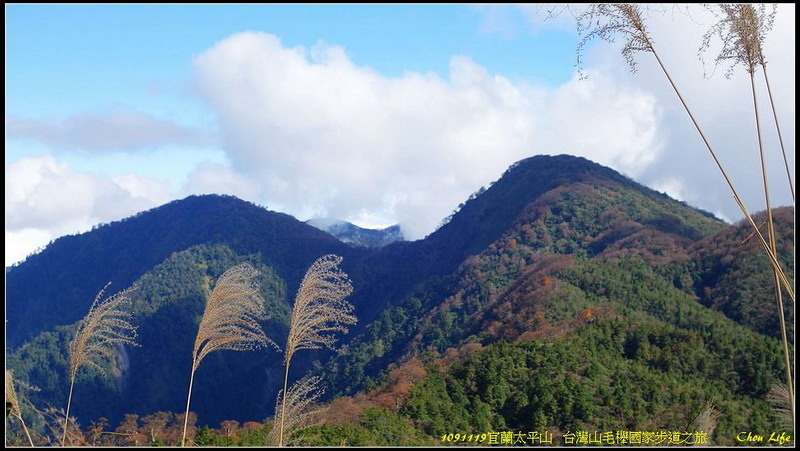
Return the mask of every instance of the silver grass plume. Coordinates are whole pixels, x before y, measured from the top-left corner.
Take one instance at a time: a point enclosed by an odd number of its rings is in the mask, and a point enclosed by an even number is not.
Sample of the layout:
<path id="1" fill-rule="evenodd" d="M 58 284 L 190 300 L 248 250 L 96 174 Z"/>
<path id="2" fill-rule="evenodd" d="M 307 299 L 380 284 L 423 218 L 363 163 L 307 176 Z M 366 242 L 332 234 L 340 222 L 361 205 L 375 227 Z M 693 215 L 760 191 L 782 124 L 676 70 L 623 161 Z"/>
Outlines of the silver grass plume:
<path id="1" fill-rule="evenodd" d="M 248 263 L 243 263 L 227 270 L 219 279 L 210 297 L 200 324 L 193 351 L 193 369 L 197 368 L 205 356 L 214 351 L 221 350 L 247 351 L 269 346 L 277 347 L 271 339 L 267 337 L 259 322 L 269 318 L 265 308 L 266 302 L 259 292 L 255 279 L 260 272 Z"/>
<path id="2" fill-rule="evenodd" d="M 772 254 L 777 255 L 776 236 L 772 212 L 767 171 L 755 82 L 755 73 L 759 65 L 763 68 L 771 103 L 772 99 L 766 72 L 766 60 L 763 50 L 765 37 L 772 27 L 777 10 L 775 4 L 768 13 L 766 5 L 754 6 L 750 4 L 717 4 L 718 13 L 713 9 L 719 20 L 704 36 L 700 50 L 701 54 L 709 48 L 712 36 L 717 35 L 722 43 L 722 48 L 715 61 L 719 64 L 724 61 L 733 61 L 725 76 L 730 77 L 736 65 L 741 63 L 749 74 L 759 151 L 767 217 L 769 243 Z M 776 310 L 779 318 L 786 374 L 786 385 L 791 402 L 790 407 L 794 409 L 793 379 L 790 352 L 784 314 L 784 305 L 779 271 L 774 268 Z M 772 107 L 785 164 L 786 156 L 773 103 Z M 794 196 L 790 172 L 787 165 L 787 177 Z"/>
<path id="3" fill-rule="evenodd" d="M 77 372 L 83 366 L 93 367 L 102 374 L 106 373 L 100 363 L 115 359 L 116 346 L 127 345 L 136 346 L 137 328 L 129 322 L 132 313 L 126 309 L 130 303 L 135 287 L 131 287 L 106 298 L 102 298 L 109 285 L 110 281 L 97 295 L 88 313 L 81 322 L 74 338 L 69 344 L 70 364 L 70 376 L 71 382 L 67 406 L 64 416 L 65 422 L 69 420 L 69 414 L 73 390 Z M 64 446 L 68 428 L 65 423 L 62 446 Z"/>
<path id="4" fill-rule="evenodd" d="M 13 370 L 6 370 L 5 375 L 5 393 L 7 409 L 8 412 L 19 419 L 32 448 L 34 446 L 28 429 L 23 419 L 19 402 L 14 385 Z"/>
<path id="5" fill-rule="evenodd" d="M 723 415 L 709 400 L 696 418 L 693 424 L 693 429 L 698 432 L 702 432 L 706 434 L 707 438 L 707 442 L 702 445 L 711 445 L 711 440 L 719 419 Z M 698 443 L 695 445 L 701 445 Z"/>
<path id="6" fill-rule="evenodd" d="M 753 74 L 759 64 L 766 63 L 763 51 L 763 46 L 766 34 L 771 30 L 777 10 L 774 4 L 771 11 L 767 11 L 767 5 L 754 6 L 750 4 L 718 4 L 719 13 L 712 9 L 718 20 L 703 36 L 702 42 L 699 53 L 701 55 L 710 48 L 712 37 L 717 36 L 723 45 L 714 62 L 718 65 L 726 61 L 730 61 L 731 65 L 726 72 L 726 77 L 730 77 L 736 65 L 743 64 L 748 73 Z"/>
<path id="7" fill-rule="evenodd" d="M 344 299 L 353 292 L 353 287 L 347 275 L 338 266 L 344 260 L 340 256 L 329 254 L 321 257 L 310 266 L 302 281 L 295 299 L 285 353 L 285 376 L 283 393 L 287 392 L 288 379 L 291 360 L 295 352 L 304 349 L 319 349 L 325 347 L 333 350 L 336 340 L 336 332 L 348 332 L 348 326 L 356 324 L 357 318 L 352 314 L 353 306 Z M 281 403 L 280 420 L 275 422 L 278 429 L 278 446 L 284 446 L 283 436 L 286 426 L 287 403 Z"/>
<path id="8" fill-rule="evenodd" d="M 281 412 L 285 410 L 285 417 L 282 428 L 277 421 L 267 437 L 267 443 L 271 446 L 282 446 L 282 436 L 290 439 L 295 432 L 318 424 L 319 416 L 325 409 L 317 407 L 316 403 L 325 391 L 320 387 L 321 377 L 305 377 L 294 383 L 284 395 L 283 390 L 279 395 L 276 405 L 275 412 Z M 289 440 L 285 444 L 294 444 L 294 440 Z"/>
<path id="9" fill-rule="evenodd" d="M 287 340 L 285 359 L 287 366 L 296 351 L 306 349 L 333 348 L 336 341 L 335 332 L 348 332 L 348 326 L 356 324 L 357 320 L 352 314 L 353 306 L 344 299 L 352 293 L 353 287 L 347 276 L 338 266 L 342 262 L 342 257 L 330 254 L 317 259 L 308 270 L 297 293 L 293 309 L 289 336 Z"/>
<path id="10" fill-rule="evenodd" d="M 772 386 L 770 391 L 767 395 L 766 400 L 772 407 L 778 423 L 777 425 L 790 431 L 794 431 L 794 421 L 792 405 L 792 398 L 788 388 L 785 384 L 777 383 Z"/>
<path id="11" fill-rule="evenodd" d="M 636 63 L 633 56 L 636 51 L 653 52 L 653 42 L 649 34 L 642 17 L 642 12 L 639 6 L 634 4 L 590 4 L 584 12 L 577 16 L 577 28 L 581 39 L 578 45 L 578 63 L 580 67 L 583 50 L 592 39 L 599 38 L 612 44 L 620 36 L 624 41 L 621 52 L 632 71 L 636 72 Z"/>
<path id="12" fill-rule="evenodd" d="M 181 447 L 185 445 L 191 395 L 194 375 L 200 363 L 209 353 L 220 350 L 247 351 L 269 346 L 277 347 L 262 329 L 260 322 L 269 318 L 265 308 L 266 302 L 260 294 L 255 280 L 260 272 L 248 263 L 242 263 L 227 270 L 219 279 L 208 300 L 198 331 L 194 345 L 192 366 Z"/>
<path id="13" fill-rule="evenodd" d="M 581 55 L 586 44 L 596 37 L 611 42 L 621 36 L 625 41 L 622 53 L 633 72 L 637 69 L 632 55 L 639 50 L 653 55 L 685 109 L 729 187 L 739 207 L 756 234 L 761 245 L 769 259 L 777 278 L 791 299 L 794 300 L 794 290 L 770 246 L 757 226 L 724 168 L 717 153 L 713 148 L 656 50 L 652 39 L 644 21 L 640 6 L 631 4 L 590 4 L 585 11 L 577 17 L 578 31 L 582 38 L 578 47 L 578 65 L 581 65 Z"/>

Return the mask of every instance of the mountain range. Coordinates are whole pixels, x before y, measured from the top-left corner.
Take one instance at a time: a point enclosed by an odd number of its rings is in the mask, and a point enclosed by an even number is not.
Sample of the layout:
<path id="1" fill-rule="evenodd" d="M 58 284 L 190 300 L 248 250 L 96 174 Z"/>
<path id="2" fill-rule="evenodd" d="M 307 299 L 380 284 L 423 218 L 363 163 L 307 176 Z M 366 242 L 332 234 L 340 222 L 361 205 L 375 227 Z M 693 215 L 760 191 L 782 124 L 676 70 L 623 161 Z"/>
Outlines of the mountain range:
<path id="1" fill-rule="evenodd" d="M 574 430 L 578 428 L 671 428 L 685 431 L 706 401 L 712 400 L 725 411 L 716 435 L 722 444 L 741 426 L 772 428 L 776 422 L 763 398 L 783 372 L 769 265 L 744 224 L 731 225 L 581 157 L 535 156 L 512 165 L 496 182 L 472 195 L 439 229 L 420 241 L 404 241 L 397 227 L 376 234 L 346 223 L 308 224 L 227 195 L 191 196 L 78 235 L 59 238 L 6 273 L 6 362 L 20 379 L 40 389 L 28 395 L 33 404 L 63 406 L 67 396 L 68 343 L 99 289 L 111 280 L 111 292 L 138 284 L 133 316 L 139 327 L 139 347 L 118 350 L 118 359 L 104 376 L 93 370 L 79 373 L 73 409 L 82 425 L 102 415 L 117 423 L 125 413 L 181 412 L 185 406 L 192 346 L 207 295 L 207 285 L 236 263 L 249 261 L 261 271 L 260 285 L 271 315 L 264 329 L 280 346 L 285 342 L 294 294 L 309 264 L 329 252 L 344 257 L 342 268 L 353 281 L 352 303 L 359 321 L 343 338 L 341 351 L 298 354 L 292 379 L 311 372 L 325 377 L 328 397 L 375 404 L 376 393 L 393 393 L 392 402 L 377 403 L 407 421 L 423 436 L 436 437 L 456 430 Z M 283 377 L 282 356 L 272 350 L 212 353 L 197 372 L 192 407 L 201 425 L 269 418 Z M 775 209 L 780 261 L 794 274 L 794 209 Z M 397 378 L 412 364 L 425 366 L 421 376 L 398 382 Z M 787 322 L 793 325 L 793 310 L 787 307 Z"/>

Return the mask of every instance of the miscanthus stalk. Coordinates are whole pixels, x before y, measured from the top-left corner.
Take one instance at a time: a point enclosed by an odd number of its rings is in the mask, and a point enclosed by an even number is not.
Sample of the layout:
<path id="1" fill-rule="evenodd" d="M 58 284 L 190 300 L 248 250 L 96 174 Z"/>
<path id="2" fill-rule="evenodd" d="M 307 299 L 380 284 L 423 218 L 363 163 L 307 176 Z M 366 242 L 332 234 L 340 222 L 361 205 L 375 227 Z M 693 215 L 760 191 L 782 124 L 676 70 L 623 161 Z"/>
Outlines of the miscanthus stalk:
<path id="1" fill-rule="evenodd" d="M 339 332 L 348 332 L 348 326 L 356 324 L 357 318 L 352 314 L 353 306 L 344 299 L 352 293 L 353 287 L 347 275 L 339 267 L 343 257 L 329 254 L 320 258 L 311 265 L 302 281 L 295 299 L 285 353 L 285 379 L 282 393 L 287 394 L 288 377 L 291 359 L 298 350 L 308 349 L 333 348 L 337 338 L 335 334 Z M 287 422 L 287 409 L 289 402 L 280 402 L 280 420 L 276 422 L 278 439 L 277 446 L 284 446 L 284 436 L 291 432 L 291 422 Z"/>
<path id="2" fill-rule="evenodd" d="M 655 48 L 654 42 L 649 33 L 640 6 L 633 4 L 591 4 L 577 17 L 578 31 L 582 37 L 578 47 L 579 62 L 583 50 L 590 41 L 597 37 L 611 43 L 620 37 L 624 40 L 622 54 L 632 71 L 636 71 L 636 63 L 633 56 L 636 52 L 645 52 L 653 55 L 680 101 L 729 187 L 737 204 L 755 233 L 782 285 L 790 297 L 794 300 L 793 288 L 781 267 L 773 251 L 756 224 L 723 166 L 721 161 L 706 136 Z"/>
<path id="3" fill-rule="evenodd" d="M 277 347 L 262 329 L 260 322 L 267 319 L 266 302 L 259 292 L 255 279 L 260 273 L 252 266 L 246 262 L 228 269 L 219 279 L 208 300 L 198 331 L 194 346 L 190 380 L 181 446 L 185 445 L 193 380 L 196 371 L 204 357 L 210 353 L 219 350 L 247 351 L 269 346 Z"/>
<path id="4" fill-rule="evenodd" d="M 780 127 L 772 92 L 768 77 L 766 61 L 763 58 L 760 63 L 761 65 L 766 87 L 767 87 L 768 96 L 780 146 L 785 169 L 788 183 L 792 197 L 793 205 L 795 201 L 795 190 L 790 168 L 788 162 L 786 151 Z"/>
<path id="5" fill-rule="evenodd" d="M 754 6 L 750 4 L 722 4 L 717 6 L 716 14 L 719 19 L 705 35 L 700 49 L 701 53 L 707 50 L 713 37 L 718 36 L 722 44 L 722 49 L 714 61 L 719 64 L 730 60 L 731 64 L 725 76 L 730 76 L 737 65 L 742 64 L 749 75 L 758 143 L 767 216 L 769 247 L 773 254 L 777 256 L 776 236 L 772 212 L 767 171 L 755 83 L 755 73 L 759 67 L 765 68 L 766 64 L 763 48 L 765 36 L 771 29 L 776 11 L 775 7 L 768 13 L 766 5 Z M 794 412 L 793 378 L 791 372 L 791 362 L 784 313 L 784 306 L 779 273 L 773 269 L 775 286 L 774 293 L 781 330 L 788 395 L 792 412 Z"/>
<path id="6" fill-rule="evenodd" d="M 9 413 L 19 419 L 31 446 L 34 446 L 28 429 L 23 419 L 19 402 L 14 385 L 13 371 L 9 370 L 5 370 L 5 393 L 7 409 Z"/>
<path id="7" fill-rule="evenodd" d="M 763 49 L 766 35 L 772 28 L 777 10 L 775 4 L 769 9 L 767 5 L 762 4 L 755 6 L 751 4 L 721 4 L 708 8 L 716 15 L 718 20 L 704 36 L 700 50 L 701 54 L 709 49 L 712 38 L 717 36 L 722 44 L 722 48 L 714 60 L 717 65 L 726 62 L 731 63 L 726 72 L 726 77 L 730 77 L 738 64 L 743 64 L 750 76 L 752 85 L 755 73 L 758 67 L 762 69 L 785 168 L 788 182 L 793 201 L 795 197 L 793 183 L 783 140 L 766 69 L 767 61 Z"/>
<path id="8" fill-rule="evenodd" d="M 92 367 L 98 370 L 101 374 L 106 373 L 100 364 L 105 361 L 114 360 L 116 353 L 115 347 L 125 345 L 136 346 L 137 329 L 129 321 L 132 314 L 128 309 L 135 288 L 131 287 L 106 298 L 102 297 L 110 284 L 109 282 L 97 295 L 87 315 L 81 322 L 74 338 L 69 345 L 70 363 L 70 387 L 67 405 L 64 417 L 64 432 L 61 445 L 64 446 L 66 441 L 71 403 L 76 376 L 79 369 L 84 366 Z"/>
<path id="9" fill-rule="evenodd" d="M 292 432 L 307 428 L 317 424 L 320 413 L 325 409 L 317 407 L 316 403 L 325 391 L 320 386 L 321 378 L 307 376 L 294 383 L 286 392 L 281 391 L 276 403 L 275 412 L 284 412 L 285 421 L 282 427 L 275 425 L 268 435 L 267 442 L 270 446 L 283 446 L 281 431 L 286 431 L 287 440 Z"/>

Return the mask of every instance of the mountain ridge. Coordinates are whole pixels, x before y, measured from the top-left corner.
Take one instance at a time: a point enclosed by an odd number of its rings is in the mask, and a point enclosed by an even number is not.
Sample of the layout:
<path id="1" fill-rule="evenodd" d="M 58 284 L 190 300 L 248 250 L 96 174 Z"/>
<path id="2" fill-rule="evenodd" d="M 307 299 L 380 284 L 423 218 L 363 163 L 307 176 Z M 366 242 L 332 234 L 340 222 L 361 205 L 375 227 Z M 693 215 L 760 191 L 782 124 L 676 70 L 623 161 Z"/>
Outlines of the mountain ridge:
<path id="1" fill-rule="evenodd" d="M 100 413 L 112 419 L 129 412 L 148 413 L 155 409 L 178 410 L 185 394 L 181 375 L 171 382 L 189 353 L 204 302 L 203 281 L 216 279 L 227 266 L 248 260 L 263 271 L 262 287 L 274 313 L 268 329 L 280 345 L 294 293 L 308 265 L 325 252 L 344 256 L 343 268 L 352 278 L 355 290 L 351 298 L 360 322 L 343 340 L 343 354 L 307 353 L 293 367 L 293 373 L 325 367 L 332 393 L 354 393 L 380 381 L 387 367 L 404 359 L 476 343 L 560 336 L 589 324 L 581 314 L 607 320 L 644 314 L 667 324 L 674 308 L 720 322 L 722 317 L 697 313 L 704 299 L 702 283 L 710 283 L 721 253 L 702 253 L 714 235 L 730 228 L 712 215 L 681 203 L 584 158 L 568 156 L 535 156 L 514 164 L 494 184 L 470 197 L 447 222 L 423 240 L 393 243 L 371 249 L 355 247 L 282 213 L 271 212 L 231 196 L 191 196 L 75 237 L 61 238 L 7 273 L 7 330 L 14 364 L 22 366 L 21 377 L 48 378 L 41 397 L 64 397 L 59 381 L 70 326 L 84 315 L 97 290 L 111 278 L 118 290 L 138 280 L 146 286 L 146 295 L 137 303 L 137 314 L 143 317 L 142 333 L 150 346 L 167 346 L 175 356 L 157 356 L 144 347 L 129 351 L 131 364 L 124 387 L 106 386 L 99 407 L 75 406 L 78 417 L 87 420 Z M 233 418 L 244 420 L 269 414 L 282 377 L 279 358 L 266 354 L 218 353 L 202 371 L 193 407 L 204 423 Z M 666 296 L 649 294 L 634 287 L 615 285 L 615 276 L 640 278 Z M 214 401 L 225 395 L 224 387 L 234 387 L 245 400 L 224 408 Z M 55 355 L 47 364 L 26 344 L 32 338 Z M 86 375 L 82 390 L 105 384 L 97 375 Z M 722 322 L 722 326 L 750 338 L 744 324 Z M 642 305 L 628 303 L 625 293 L 645 299 Z M 702 254 L 707 263 L 688 268 Z M 669 327 L 697 327 L 695 323 L 680 323 Z M 682 299 L 673 306 L 668 296 Z M 746 302 L 759 302 L 757 295 Z"/>
<path id="2" fill-rule="evenodd" d="M 328 234 L 305 224 L 287 214 L 270 211 L 232 196 L 218 195 L 192 195 L 140 213 L 125 219 L 102 225 L 89 232 L 58 238 L 40 252 L 29 257 L 8 274 L 7 299 L 14 299 L 23 295 L 17 289 L 25 285 L 27 298 L 34 300 L 34 305 L 26 303 L 27 313 L 23 316 L 19 304 L 12 302 L 7 305 L 7 338 L 13 347 L 23 338 L 31 336 L 20 332 L 27 328 L 37 330 L 31 324 L 40 323 L 39 331 L 53 325 L 47 322 L 41 323 L 48 299 L 58 297 L 76 300 L 77 304 L 47 306 L 57 309 L 59 318 L 67 324 L 80 319 L 88 308 L 97 291 L 110 280 L 116 286 L 128 286 L 149 269 L 167 258 L 171 253 L 199 244 L 210 242 L 228 243 L 245 253 L 260 250 L 269 246 L 278 247 L 291 243 L 297 251 L 285 254 L 267 253 L 263 256 L 277 267 L 296 267 L 286 262 L 299 256 L 307 266 L 313 259 L 308 249 L 349 255 L 355 252 Z M 57 281 L 70 288 L 66 280 L 76 278 L 89 279 L 84 288 L 66 294 L 47 292 L 48 285 L 31 282 L 31 278 L 45 279 L 45 274 L 61 278 Z M 286 276 L 295 283 L 302 278 L 303 271 L 294 268 Z M 80 274 L 82 266 L 91 266 L 91 262 L 96 263 L 91 271 Z M 113 263 L 120 257 L 125 257 L 126 265 Z M 71 265 L 59 268 L 55 265 L 68 261 Z M 35 267 L 38 274 L 31 274 L 30 267 Z M 230 234 L 229 230 L 239 230 L 240 234 Z M 229 215 L 230 210 L 235 210 L 237 215 Z M 258 230 L 252 225 L 258 222 Z"/>

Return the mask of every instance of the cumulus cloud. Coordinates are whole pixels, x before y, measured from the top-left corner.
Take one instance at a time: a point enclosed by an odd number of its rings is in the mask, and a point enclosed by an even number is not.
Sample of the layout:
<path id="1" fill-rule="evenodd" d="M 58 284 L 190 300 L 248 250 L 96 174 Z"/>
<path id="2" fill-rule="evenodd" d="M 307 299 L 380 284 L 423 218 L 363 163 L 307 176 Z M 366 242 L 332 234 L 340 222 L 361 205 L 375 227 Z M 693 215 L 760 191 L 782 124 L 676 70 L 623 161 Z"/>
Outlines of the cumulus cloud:
<path id="1" fill-rule="evenodd" d="M 659 113 L 652 95 L 597 73 L 589 83 L 574 79 L 554 90 L 513 81 L 492 73 L 465 57 L 453 57 L 447 80 L 433 74 L 409 72 L 400 77 L 386 77 L 353 63 L 341 47 L 320 43 L 310 49 L 285 47 L 276 35 L 248 32 L 228 37 L 195 59 L 198 90 L 219 115 L 223 144 L 231 163 L 230 169 L 248 182 L 267 204 L 301 217 L 309 215 L 336 217 L 353 220 L 368 218 L 383 223 L 399 221 L 409 236 L 417 239 L 432 231 L 449 212 L 475 190 L 497 178 L 514 161 L 539 153 L 582 155 L 634 175 L 644 170 L 661 151 L 656 130 Z"/>
<path id="2" fill-rule="evenodd" d="M 669 177 L 665 179 L 660 180 L 653 184 L 652 188 L 658 191 L 665 193 L 675 199 L 688 202 L 686 190 L 684 183 L 680 180 L 673 177 Z"/>
<path id="3" fill-rule="evenodd" d="M 129 173 L 118 176 L 113 178 L 113 183 L 129 193 L 132 198 L 136 198 L 143 199 L 154 205 L 158 205 L 166 203 L 172 200 L 172 190 L 170 184 L 164 181 Z"/>
<path id="4" fill-rule="evenodd" d="M 222 193 L 236 196 L 244 199 L 255 200 L 260 198 L 260 189 L 258 183 L 248 180 L 247 177 L 239 174 L 230 169 L 227 165 L 211 162 L 202 162 L 190 173 L 186 184 L 183 189 L 183 194 L 187 196 L 193 194 L 217 194 Z M 276 210 L 281 210 L 281 208 L 271 207 Z"/>
<path id="5" fill-rule="evenodd" d="M 712 63 L 703 64 L 696 56 L 701 34 L 713 24 L 713 18 L 697 10 L 690 19 L 682 14 L 671 17 L 653 17 L 653 34 L 659 39 L 662 56 L 676 80 L 747 205 L 751 211 L 765 209 L 749 78 L 740 66 L 731 79 L 724 79 L 725 66 L 714 71 Z M 647 183 L 667 173 L 680 177 L 688 192 L 696 197 L 696 205 L 711 211 L 721 211 L 724 217 L 739 219 L 742 215 L 715 165 L 667 82 L 649 55 L 642 55 L 642 70 L 633 79 L 660 98 L 665 110 L 663 128 L 669 131 L 669 149 L 647 175 L 643 173 L 643 181 Z M 780 10 L 773 31 L 767 36 L 765 52 L 769 60 L 768 69 L 773 90 L 777 93 L 776 102 L 792 167 L 794 151 L 794 50 L 795 32 L 793 11 Z M 767 109 L 767 95 L 760 72 L 757 78 L 759 99 L 773 206 L 792 204 L 771 114 Z M 717 55 L 712 51 L 705 59 L 710 62 Z M 703 73 L 714 74 L 704 79 Z"/>
<path id="6" fill-rule="evenodd" d="M 98 113 L 82 113 L 69 116 L 53 116 L 40 119 L 21 118 L 15 115 L 7 115 L 5 119 L 6 138 L 31 140 L 42 144 L 55 151 L 124 152 L 158 148 L 171 145 L 190 146 L 206 146 L 214 143 L 214 139 L 210 134 L 144 113 L 125 108 L 114 108 Z"/>
<path id="7" fill-rule="evenodd" d="M 287 47 L 273 34 L 250 32 L 229 36 L 195 59 L 195 84 L 197 92 L 218 116 L 219 137 L 149 115 L 121 108 L 104 112 L 35 119 L 6 116 L 7 139 L 30 139 L 55 150 L 130 152 L 170 145 L 190 147 L 220 145 L 227 158 L 198 164 L 180 187 L 132 173 L 112 178 L 75 170 L 52 156 L 25 158 L 6 165 L 6 264 L 18 260 L 57 236 L 89 229 L 93 224 L 118 219 L 187 194 L 229 193 L 302 218 L 335 217 L 366 225 L 384 225 L 400 222 L 410 238 L 422 238 L 474 191 L 496 179 L 512 162 L 536 154 L 580 154 L 731 221 L 742 215 L 671 88 L 650 54 L 637 54 L 638 72 L 631 75 L 616 47 L 603 42 L 589 48 L 584 62 L 588 79 L 573 78 L 556 87 L 529 84 L 493 73 L 465 56 L 452 57 L 448 76 L 410 71 L 392 78 L 352 62 L 343 48 L 321 42 L 312 48 Z M 647 20 L 661 55 L 752 211 L 764 208 L 748 78 L 741 69 L 728 81 L 722 68 L 710 79 L 702 76 L 711 70 L 695 58 L 701 37 L 712 21 L 701 13 L 690 16 L 668 13 L 650 15 Z M 780 6 L 774 29 L 765 41 L 770 75 L 792 168 L 794 161 L 794 5 Z M 791 204 L 769 112 L 761 110 L 775 205 Z M 488 8 L 484 33 L 507 20 L 521 26 L 509 6 L 498 12 Z M 566 19 L 543 23 L 531 8 L 520 10 L 530 26 L 566 28 Z M 759 88 L 762 109 L 766 103 L 766 92 Z"/>
<path id="8" fill-rule="evenodd" d="M 705 55 L 705 63 L 697 57 L 703 34 L 714 24 L 714 16 L 702 8 L 656 7 L 648 9 L 646 22 L 659 54 L 718 154 L 749 210 L 754 212 L 765 208 L 749 77 L 740 66 L 729 80 L 724 77 L 727 66 L 715 68 L 713 62 L 720 44 L 712 42 L 712 47 Z M 639 53 L 635 55 L 638 71 L 632 75 L 619 52 L 621 43 L 598 42 L 588 48 L 585 58 L 586 67 L 612 78 L 620 85 L 632 86 L 652 95 L 659 113 L 657 126 L 662 150 L 635 177 L 638 181 L 682 198 L 692 205 L 714 212 L 718 217 L 737 220 L 743 216 L 732 196 L 728 187 L 666 78 L 651 53 Z M 779 5 L 773 30 L 766 36 L 765 53 L 768 59 L 768 70 L 793 175 L 795 103 L 795 5 Z M 792 203 L 766 92 L 760 71 L 756 79 L 773 207 Z M 570 16 L 567 10 L 553 27 L 563 29 Z M 522 7 L 523 14 L 542 13 L 535 7 Z"/>
<path id="9" fill-rule="evenodd" d="M 158 189 L 167 189 L 166 185 L 134 175 L 122 176 L 115 180 L 71 169 L 67 164 L 59 162 L 50 154 L 39 157 L 23 158 L 5 167 L 5 237 L 6 241 L 5 264 L 9 265 L 22 259 L 35 249 L 44 246 L 51 240 L 61 235 L 86 231 L 96 224 L 124 218 L 137 212 L 157 205 L 170 196 L 166 193 L 157 193 Z"/>

